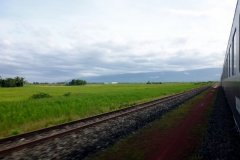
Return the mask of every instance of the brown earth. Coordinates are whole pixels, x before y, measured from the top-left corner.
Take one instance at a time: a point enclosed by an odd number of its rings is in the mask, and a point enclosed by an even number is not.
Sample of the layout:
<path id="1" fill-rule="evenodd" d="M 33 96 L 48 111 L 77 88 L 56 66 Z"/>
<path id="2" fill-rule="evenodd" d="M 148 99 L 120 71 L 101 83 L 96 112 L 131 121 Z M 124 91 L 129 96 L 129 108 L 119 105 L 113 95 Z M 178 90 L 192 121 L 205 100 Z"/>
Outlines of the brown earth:
<path id="1" fill-rule="evenodd" d="M 164 134 L 158 133 L 153 133 L 150 136 L 154 137 L 149 145 L 149 151 L 147 154 L 147 159 L 152 160 L 176 160 L 185 159 L 189 154 L 189 152 L 194 151 L 194 147 L 199 143 L 194 137 L 192 134 L 193 134 L 194 128 L 200 124 L 201 124 L 204 119 L 205 112 L 210 105 L 213 101 L 214 96 L 214 92 L 216 92 L 217 88 L 212 88 L 204 98 L 198 103 L 193 106 L 191 110 L 187 116 L 180 121 L 178 125 L 165 131 L 164 130 Z"/>

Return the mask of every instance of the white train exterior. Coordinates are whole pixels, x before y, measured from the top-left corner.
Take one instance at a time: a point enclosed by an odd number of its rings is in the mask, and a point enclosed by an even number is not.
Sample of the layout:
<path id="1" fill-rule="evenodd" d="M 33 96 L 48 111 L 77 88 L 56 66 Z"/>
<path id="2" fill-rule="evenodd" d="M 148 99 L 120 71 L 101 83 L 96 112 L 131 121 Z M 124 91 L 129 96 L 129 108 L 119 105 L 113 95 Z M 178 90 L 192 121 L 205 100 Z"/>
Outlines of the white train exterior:
<path id="1" fill-rule="evenodd" d="M 227 47 L 224 63 L 223 70 L 221 78 L 221 83 L 225 93 L 228 102 L 230 106 L 233 113 L 233 116 L 235 120 L 237 126 L 239 131 L 240 123 L 240 54 L 239 56 L 240 48 L 240 4 L 238 0 L 238 2 L 236 8 L 232 26 L 230 35 Z"/>

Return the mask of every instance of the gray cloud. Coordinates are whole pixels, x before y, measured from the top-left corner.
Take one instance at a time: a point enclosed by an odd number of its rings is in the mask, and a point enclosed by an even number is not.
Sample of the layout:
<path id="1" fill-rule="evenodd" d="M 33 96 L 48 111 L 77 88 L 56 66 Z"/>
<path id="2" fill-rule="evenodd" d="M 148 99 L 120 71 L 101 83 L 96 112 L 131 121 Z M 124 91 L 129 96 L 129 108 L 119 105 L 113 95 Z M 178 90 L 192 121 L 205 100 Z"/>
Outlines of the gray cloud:
<path id="1" fill-rule="evenodd" d="M 13 76 L 20 75 L 31 81 L 64 81 L 73 78 L 89 76 L 93 76 L 123 73 L 133 73 L 157 71 L 168 70 L 178 70 L 202 68 L 208 67 L 216 61 L 216 57 L 205 56 L 200 54 L 201 52 L 197 50 L 178 50 L 173 53 L 168 53 L 168 50 L 156 53 L 132 54 L 133 50 L 131 44 L 127 45 L 123 45 L 106 42 L 107 43 L 95 44 L 86 48 L 76 47 L 69 50 L 52 50 L 51 48 L 47 48 L 45 53 L 39 52 L 34 47 L 27 44 L 16 44 L 10 46 L 4 43 L 0 43 L 0 50 L 3 56 L 0 57 L 1 64 L 0 65 L 0 72 L 2 76 Z M 192 54 L 196 56 L 188 56 Z M 176 41 L 170 43 L 176 43 Z M 186 43 L 184 39 L 184 43 Z"/>
<path id="2" fill-rule="evenodd" d="M 62 81 L 74 78 L 83 78 L 87 76 L 93 76 L 124 73 L 132 73 L 171 70 L 183 70 L 213 67 L 221 67 L 223 59 L 234 7 L 233 2 L 214 0 L 210 1 L 204 0 L 200 2 L 189 0 L 186 2 L 155 0 L 150 3 L 146 0 L 132 1 L 110 1 L 106 0 L 108 7 L 101 1 L 88 1 L 82 5 L 81 1 L 73 3 L 68 3 L 68 8 L 61 3 L 59 7 L 69 12 L 62 12 L 59 10 L 49 10 L 57 6 L 47 1 L 41 3 L 37 10 L 28 7 L 17 1 L 13 4 L 9 4 L 9 9 L 5 14 L 0 14 L 0 76 L 22 76 L 31 81 Z M 0 12 L 4 12 L 5 8 L 0 7 Z M 44 7 L 50 9 L 43 12 Z M 76 3 L 81 5 L 72 5 Z"/>

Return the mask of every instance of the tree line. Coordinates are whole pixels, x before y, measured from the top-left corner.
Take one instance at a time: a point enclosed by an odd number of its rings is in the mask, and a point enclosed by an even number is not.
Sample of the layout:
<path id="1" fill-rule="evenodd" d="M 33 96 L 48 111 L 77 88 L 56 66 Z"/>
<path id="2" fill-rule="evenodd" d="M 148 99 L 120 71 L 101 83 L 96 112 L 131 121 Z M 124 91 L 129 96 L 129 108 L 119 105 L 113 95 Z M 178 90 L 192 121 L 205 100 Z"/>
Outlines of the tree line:
<path id="1" fill-rule="evenodd" d="M 18 76 L 14 78 L 5 78 L 5 79 L 0 76 L 0 87 L 23 87 L 24 84 L 30 84 L 21 77 L 18 77 Z M 65 85 L 73 86 L 76 85 L 85 85 L 88 83 L 84 80 L 78 79 L 72 79 L 72 80 L 68 82 L 63 82 L 51 83 L 43 82 L 45 83 L 35 82 L 31 83 L 35 85 L 41 84 L 39 85 L 45 84 L 47 85 L 48 84 Z"/>
<path id="2" fill-rule="evenodd" d="M 70 86 L 75 85 L 85 85 L 88 83 L 84 80 L 78 79 L 73 79 L 69 82 L 68 83 L 67 85 L 72 85 Z"/>
<path id="3" fill-rule="evenodd" d="M 22 87 L 24 84 L 24 78 L 20 77 L 11 78 L 7 78 L 3 79 L 4 78 L 0 77 L 0 87 Z"/>
<path id="4" fill-rule="evenodd" d="M 73 79 L 67 82 L 55 82 L 51 83 L 47 82 L 34 82 L 31 84 L 38 85 L 65 85 L 69 86 L 82 85 L 86 85 L 87 83 L 87 81 L 79 79 Z"/>
<path id="5" fill-rule="evenodd" d="M 162 82 L 153 82 L 149 81 L 145 84 L 162 84 Z"/>

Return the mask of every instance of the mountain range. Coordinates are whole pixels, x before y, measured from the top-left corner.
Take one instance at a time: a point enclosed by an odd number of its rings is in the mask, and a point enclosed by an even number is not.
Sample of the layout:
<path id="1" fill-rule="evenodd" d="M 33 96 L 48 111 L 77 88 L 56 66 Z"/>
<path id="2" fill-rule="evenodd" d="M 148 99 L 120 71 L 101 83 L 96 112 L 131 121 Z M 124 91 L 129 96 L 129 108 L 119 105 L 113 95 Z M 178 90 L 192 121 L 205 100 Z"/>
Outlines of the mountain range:
<path id="1" fill-rule="evenodd" d="M 149 82 L 147 81 L 154 82 L 192 82 L 213 81 L 219 81 L 220 79 L 221 74 L 222 70 L 221 68 L 208 68 L 204 69 L 189 70 L 183 71 L 165 71 L 153 72 L 133 73 L 119 74 L 113 75 L 109 75 L 97 76 L 87 77 L 84 79 L 88 82 L 93 83 L 110 83 L 114 82 L 123 83 L 131 83 L 138 82 L 136 83 Z"/>

